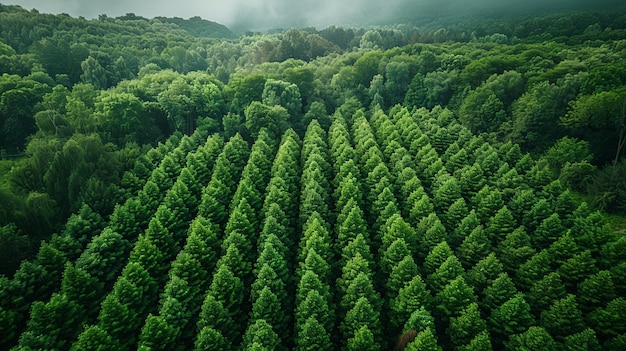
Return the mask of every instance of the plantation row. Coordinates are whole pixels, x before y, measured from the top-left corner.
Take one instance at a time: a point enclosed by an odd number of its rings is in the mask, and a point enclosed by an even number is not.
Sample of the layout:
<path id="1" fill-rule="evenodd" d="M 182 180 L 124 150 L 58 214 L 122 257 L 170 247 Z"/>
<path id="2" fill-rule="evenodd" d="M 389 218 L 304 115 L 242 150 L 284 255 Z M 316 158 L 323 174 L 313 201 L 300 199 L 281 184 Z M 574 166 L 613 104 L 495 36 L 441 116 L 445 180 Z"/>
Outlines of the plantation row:
<path id="1" fill-rule="evenodd" d="M 42 245 L 36 259 L 22 264 L 13 278 L 0 277 L 0 348 L 78 350 L 282 350 L 368 350 L 391 349 L 403 331 L 416 336 L 409 347 L 420 350 L 557 349 L 624 349 L 626 345 L 626 299 L 626 263 L 623 256 L 625 239 L 618 240 L 600 214 L 575 201 L 545 167 L 512 143 L 498 144 L 472 134 L 445 108 L 409 110 L 397 105 L 387 115 L 376 105 L 366 112 L 347 103 L 334 114 L 328 131 L 313 119 L 302 139 L 290 128 L 276 141 L 262 128 L 251 145 L 237 134 L 228 141 L 199 132 L 180 138 L 174 136 L 141 158 L 125 177 L 128 197 L 106 221 L 85 205 L 50 242 Z"/>

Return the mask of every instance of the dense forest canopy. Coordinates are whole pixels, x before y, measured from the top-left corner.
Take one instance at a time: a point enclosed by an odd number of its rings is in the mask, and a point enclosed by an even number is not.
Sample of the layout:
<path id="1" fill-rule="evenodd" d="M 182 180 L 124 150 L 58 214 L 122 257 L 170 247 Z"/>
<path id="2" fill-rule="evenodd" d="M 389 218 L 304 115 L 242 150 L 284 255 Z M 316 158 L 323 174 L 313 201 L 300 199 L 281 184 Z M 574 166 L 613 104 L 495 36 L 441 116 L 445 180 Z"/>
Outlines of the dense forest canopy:
<path id="1" fill-rule="evenodd" d="M 0 350 L 382 350 L 399 345 L 411 350 L 626 350 L 626 157 L 626 8 L 589 9 L 582 5 L 574 11 L 553 12 L 554 0 L 533 16 L 520 9 L 496 16 L 414 18 L 375 26 L 306 27 L 235 33 L 225 26 L 198 17 L 146 17 L 133 13 L 88 19 L 0 4 L 0 250 Z M 472 9 L 483 10 L 488 2 L 478 2 Z"/>

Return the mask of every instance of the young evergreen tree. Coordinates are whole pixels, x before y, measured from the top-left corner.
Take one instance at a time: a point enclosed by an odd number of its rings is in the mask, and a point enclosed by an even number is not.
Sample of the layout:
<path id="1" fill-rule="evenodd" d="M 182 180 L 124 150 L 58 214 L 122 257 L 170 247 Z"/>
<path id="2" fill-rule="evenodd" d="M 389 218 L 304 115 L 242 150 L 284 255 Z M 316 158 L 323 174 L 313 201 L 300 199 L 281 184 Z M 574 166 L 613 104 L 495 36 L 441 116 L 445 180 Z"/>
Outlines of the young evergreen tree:
<path id="1" fill-rule="evenodd" d="M 464 345 L 469 345 L 475 337 L 481 333 L 486 331 L 487 325 L 481 317 L 480 311 L 477 303 L 472 303 L 464 309 L 458 317 L 454 317 L 450 319 L 450 324 L 446 332 L 452 343 L 456 347 L 460 347 Z"/>
<path id="2" fill-rule="evenodd" d="M 157 316 L 150 314 L 146 319 L 145 323 L 141 330 L 137 347 L 138 350 L 166 350 L 175 346 L 175 342 L 180 331 L 174 326 L 169 323 L 165 317 L 161 316 Z"/>
<path id="3" fill-rule="evenodd" d="M 375 343 L 379 343 L 382 336 L 382 328 L 379 314 L 371 304 L 366 297 L 360 297 L 353 305 L 351 309 L 346 314 L 339 327 L 342 337 L 342 343 L 346 346 L 349 340 L 355 337 L 360 329 L 365 326 L 371 331 Z"/>
<path id="4" fill-rule="evenodd" d="M 26 329 L 20 337 L 18 347 L 24 349 L 68 349 L 72 340 L 77 336 L 83 321 L 82 315 L 83 310 L 79 304 L 64 294 L 54 294 L 47 303 L 37 301 L 32 304 L 30 316 Z"/>
<path id="5" fill-rule="evenodd" d="M 437 270 L 426 278 L 426 282 L 430 288 L 435 294 L 443 290 L 444 287 L 450 282 L 459 276 L 464 274 L 465 272 L 459 261 L 456 256 L 452 255 L 445 260 Z"/>
<path id="6" fill-rule="evenodd" d="M 457 251 L 457 255 L 462 263 L 466 268 L 473 266 L 488 255 L 491 251 L 491 242 L 482 226 L 477 226 L 463 241 Z"/>
<path id="7" fill-rule="evenodd" d="M 557 270 L 562 278 L 565 285 L 571 291 L 573 291 L 578 283 L 583 281 L 587 277 L 595 274 L 598 270 L 595 264 L 595 260 L 591 255 L 591 251 L 587 250 L 568 258 Z"/>
<path id="8" fill-rule="evenodd" d="M 194 351 L 212 351 L 227 350 L 231 350 L 232 346 L 231 342 L 224 337 L 221 332 L 217 330 L 210 327 L 203 327 L 200 331 L 195 342 L 195 346 Z"/>
<path id="9" fill-rule="evenodd" d="M 556 272 L 551 272 L 533 284 L 529 292 L 525 295 L 525 299 L 528 301 L 535 316 L 539 316 L 540 312 L 548 309 L 556 301 L 566 297 L 567 293 L 559 274 Z"/>
<path id="10" fill-rule="evenodd" d="M 501 345 L 507 340 L 510 335 L 522 333 L 535 323 L 534 318 L 530 312 L 530 307 L 524 299 L 522 294 L 518 293 L 512 298 L 508 300 L 492 311 L 488 321 L 493 335 L 493 341 L 495 345 Z"/>
<path id="11" fill-rule="evenodd" d="M 88 350 L 107 351 L 122 350 L 121 345 L 104 330 L 97 325 L 93 325 L 85 328 L 80 334 L 77 341 L 74 343 L 70 349 L 71 351 Z"/>
<path id="12" fill-rule="evenodd" d="M 522 226 L 507 234 L 505 239 L 499 243 L 496 249 L 499 258 L 503 265 L 505 270 L 512 273 L 525 262 L 531 258 L 535 254 L 535 250 L 530 246 L 530 238 Z"/>
<path id="13" fill-rule="evenodd" d="M 587 328 L 581 332 L 572 335 L 566 336 L 564 343 L 566 348 L 570 350 L 583 350 L 596 351 L 603 350 L 597 338 L 596 333 L 593 329 Z"/>
<path id="14" fill-rule="evenodd" d="M 359 330 L 357 330 L 353 337 L 349 338 L 347 344 L 347 350 L 355 351 L 360 350 L 367 350 L 372 351 L 380 349 L 374 339 L 374 335 L 367 325 L 363 325 Z"/>
<path id="15" fill-rule="evenodd" d="M 235 340 L 242 332 L 241 328 L 245 315 L 242 309 L 242 303 L 244 299 L 244 285 L 240 278 L 234 275 L 229 266 L 225 264 L 217 265 L 208 294 L 210 294 L 223 305 L 228 314 L 227 315 L 234 323 L 230 331 L 233 338 L 227 337 L 230 340 Z"/>
<path id="16" fill-rule="evenodd" d="M 532 326 L 524 332 L 519 334 L 511 335 L 509 340 L 505 345 L 510 349 L 520 350 L 524 349 L 543 351 L 553 351 L 557 350 L 557 345 L 552 337 L 544 328 L 537 326 Z"/>
<path id="17" fill-rule="evenodd" d="M 296 339 L 296 350 L 303 351 L 328 351 L 333 350 L 333 345 L 331 341 L 330 335 L 320 322 L 313 317 L 308 317 L 305 322 L 298 327 Z"/>
<path id="18" fill-rule="evenodd" d="M 266 321 L 262 319 L 258 319 L 248 327 L 244 335 L 242 346 L 245 350 L 257 350 L 261 349 L 276 350 L 280 350 L 284 349 L 280 341 L 279 335 L 274 331 L 272 326 Z"/>
<path id="19" fill-rule="evenodd" d="M 482 310 L 488 313 L 491 313 L 507 301 L 515 297 L 518 292 L 512 280 L 506 272 L 501 274 L 484 289 L 482 294 L 484 297 L 479 303 Z"/>
<path id="20" fill-rule="evenodd" d="M 544 328 L 558 341 L 563 341 L 567 336 L 581 332 L 584 330 L 584 322 L 581 313 L 575 300 L 575 296 L 570 294 L 567 296 L 554 302 L 550 307 L 550 308 L 541 312 L 540 321 L 540 325 Z"/>
<path id="21" fill-rule="evenodd" d="M 229 343 L 236 339 L 237 333 L 235 333 L 234 322 L 228 310 L 224 306 L 220 300 L 216 299 L 214 295 L 210 292 L 208 292 L 203 302 L 196 329 L 201 331 L 206 328 L 212 329 L 221 334 Z"/>
<path id="22" fill-rule="evenodd" d="M 468 283 L 473 286 L 480 296 L 486 287 L 490 285 L 499 275 L 503 273 L 503 267 L 502 265 L 493 252 L 487 256 L 466 272 L 465 277 Z"/>
<path id="23" fill-rule="evenodd" d="M 559 238 L 563 235 L 565 231 L 565 227 L 563 226 L 559 216 L 557 213 L 554 213 L 548 217 L 541 222 L 531 239 L 532 246 L 536 249 L 544 249 L 548 247 Z"/>
<path id="24" fill-rule="evenodd" d="M 598 337 L 602 340 L 608 340 L 611 338 L 619 338 L 626 330 L 626 324 L 624 321 L 626 301 L 623 297 L 619 297 L 609 302 L 605 307 L 598 308 L 586 316 L 589 325 L 598 333 Z"/>
<path id="25" fill-rule="evenodd" d="M 516 286 L 520 287 L 521 290 L 528 291 L 533 284 L 544 276 L 552 271 L 551 264 L 552 257 L 548 251 L 544 250 L 534 255 L 518 268 L 514 277 Z"/>
<path id="26" fill-rule="evenodd" d="M 451 317 L 459 316 L 463 309 L 470 304 L 478 301 L 471 287 L 467 284 L 462 276 L 458 276 L 457 278 L 451 281 L 439 292 L 434 296 L 433 303 L 436 320 L 438 321 L 441 326 L 446 326 L 448 323 Z"/>
<path id="27" fill-rule="evenodd" d="M 287 337 L 291 334 L 287 327 L 288 319 L 284 309 L 282 307 L 283 302 L 278 299 L 277 295 L 273 293 L 269 287 L 265 286 L 259 293 L 257 299 L 252 304 L 252 309 L 250 315 L 249 324 L 252 325 L 258 320 L 265 320 L 278 334 L 283 336 L 283 338 Z M 284 342 L 288 340 L 283 340 Z"/>
<path id="28" fill-rule="evenodd" d="M 438 344 L 437 339 L 434 333 L 432 328 L 427 328 L 417 334 L 413 342 L 408 344 L 405 350 L 415 351 L 419 350 L 432 351 L 440 351 L 443 349 Z"/>
<path id="29" fill-rule="evenodd" d="M 393 267 L 385 284 L 387 300 L 392 301 L 398 294 L 401 288 L 405 287 L 415 276 L 419 275 L 418 268 L 411 255 L 407 255 Z"/>
<path id="30" fill-rule="evenodd" d="M 432 308 L 432 298 L 430 292 L 419 275 L 416 275 L 403 287 L 398 291 L 397 296 L 389 301 L 390 309 L 389 313 L 390 323 L 389 329 L 396 333 L 402 331 L 402 326 L 410 319 L 412 314 L 422 308 Z"/>

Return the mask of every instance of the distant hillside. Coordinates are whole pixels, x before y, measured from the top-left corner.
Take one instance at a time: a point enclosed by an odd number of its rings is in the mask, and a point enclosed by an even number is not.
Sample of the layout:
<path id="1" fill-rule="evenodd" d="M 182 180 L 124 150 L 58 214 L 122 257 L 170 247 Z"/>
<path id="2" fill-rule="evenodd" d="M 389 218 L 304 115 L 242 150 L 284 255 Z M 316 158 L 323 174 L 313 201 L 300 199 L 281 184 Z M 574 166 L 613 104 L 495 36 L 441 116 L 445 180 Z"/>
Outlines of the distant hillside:
<path id="1" fill-rule="evenodd" d="M 222 38 L 233 39 L 237 37 L 230 29 L 223 25 L 218 23 L 206 20 L 197 16 L 189 19 L 185 19 L 177 17 L 172 18 L 158 17 L 156 18 L 167 23 L 172 23 L 187 31 L 192 35 L 196 37 L 217 38 Z"/>

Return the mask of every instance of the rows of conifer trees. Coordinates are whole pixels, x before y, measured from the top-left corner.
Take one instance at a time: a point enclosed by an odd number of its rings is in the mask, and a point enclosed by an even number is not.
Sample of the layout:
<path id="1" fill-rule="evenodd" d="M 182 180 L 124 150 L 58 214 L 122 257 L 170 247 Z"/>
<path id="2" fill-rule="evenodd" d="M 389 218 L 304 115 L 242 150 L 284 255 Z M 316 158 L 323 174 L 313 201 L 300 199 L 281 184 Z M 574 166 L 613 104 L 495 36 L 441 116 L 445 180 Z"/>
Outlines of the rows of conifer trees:
<path id="1" fill-rule="evenodd" d="M 334 115 L 327 131 L 314 119 L 301 139 L 291 128 L 275 139 L 263 128 L 251 144 L 237 134 L 228 140 L 198 132 L 181 138 L 174 136 L 138 160 L 150 171 L 136 176 L 136 191 L 105 220 L 86 205 L 68 220 L 62 233 L 42 245 L 35 260 L 23 263 L 13 278 L 2 278 L 2 345 L 17 350 L 53 349 L 94 350 L 322 349 L 378 350 L 391 348 L 402 333 L 409 332 L 412 349 L 563 349 L 620 349 L 625 346 L 626 266 L 622 254 L 623 242 L 610 229 L 601 215 L 579 202 L 514 143 L 494 145 L 461 126 L 448 109 L 410 110 L 397 105 L 386 115 L 378 106 L 368 110 L 347 107 Z"/>

